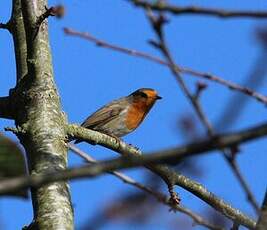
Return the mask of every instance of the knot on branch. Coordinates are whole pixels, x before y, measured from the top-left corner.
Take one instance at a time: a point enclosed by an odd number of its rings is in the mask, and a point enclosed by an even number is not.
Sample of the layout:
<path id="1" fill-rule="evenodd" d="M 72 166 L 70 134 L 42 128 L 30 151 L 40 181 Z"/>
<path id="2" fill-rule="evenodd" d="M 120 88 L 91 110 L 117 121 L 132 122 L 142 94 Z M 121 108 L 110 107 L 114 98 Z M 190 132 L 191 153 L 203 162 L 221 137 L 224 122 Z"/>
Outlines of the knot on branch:
<path id="1" fill-rule="evenodd" d="M 154 15 L 151 9 L 152 8 L 147 7 L 147 15 L 155 32 L 157 33 L 161 40 L 162 39 L 163 41 L 163 25 L 169 22 L 169 21 L 163 13 L 161 13 L 158 15 Z"/>
<path id="2" fill-rule="evenodd" d="M 193 96 L 194 99 L 197 100 L 198 100 L 202 92 L 206 89 L 208 85 L 204 82 L 198 81 L 196 84 L 196 90 L 194 95 Z"/>
<path id="3" fill-rule="evenodd" d="M 45 7 L 46 11 L 40 16 L 39 17 L 37 20 L 36 25 L 37 28 L 40 27 L 40 26 L 44 20 L 48 18 L 50 16 L 52 16 L 58 18 L 62 18 L 65 14 L 65 7 L 62 5 L 56 5 L 58 6 L 54 6 L 49 8 Z"/>
<path id="4" fill-rule="evenodd" d="M 12 28 L 11 23 L 12 25 L 11 21 L 6 22 L 8 23 L 0 23 L 0 29 L 4 29 L 10 31 L 8 32 L 12 33 Z"/>
<path id="5" fill-rule="evenodd" d="M 181 201 L 181 199 L 178 195 L 174 190 L 174 188 L 173 184 L 168 183 L 168 189 L 170 196 L 169 202 L 171 206 L 175 207 L 179 205 Z M 174 209 L 176 208 L 172 209 L 170 210 L 176 210 Z"/>

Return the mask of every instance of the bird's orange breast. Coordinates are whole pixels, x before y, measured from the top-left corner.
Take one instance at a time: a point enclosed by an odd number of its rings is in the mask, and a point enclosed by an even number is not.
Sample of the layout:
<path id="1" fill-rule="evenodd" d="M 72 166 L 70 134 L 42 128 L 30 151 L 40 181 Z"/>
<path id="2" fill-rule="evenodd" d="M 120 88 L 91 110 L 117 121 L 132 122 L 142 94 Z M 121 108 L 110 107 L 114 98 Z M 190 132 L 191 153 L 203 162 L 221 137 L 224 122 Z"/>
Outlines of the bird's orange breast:
<path id="1" fill-rule="evenodd" d="M 130 130 L 132 130 L 138 127 L 139 125 L 143 120 L 145 116 L 149 109 L 145 103 L 134 103 L 129 107 L 125 120 L 126 127 Z"/>

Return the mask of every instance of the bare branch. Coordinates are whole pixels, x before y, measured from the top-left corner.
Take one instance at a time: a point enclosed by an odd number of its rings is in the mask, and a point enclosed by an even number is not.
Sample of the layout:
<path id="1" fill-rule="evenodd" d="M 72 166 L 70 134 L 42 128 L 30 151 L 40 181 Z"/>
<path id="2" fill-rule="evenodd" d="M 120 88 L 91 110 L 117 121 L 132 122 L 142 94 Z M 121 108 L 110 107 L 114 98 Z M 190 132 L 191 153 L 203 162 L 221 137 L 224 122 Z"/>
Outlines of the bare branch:
<path id="1" fill-rule="evenodd" d="M 129 55 L 148 60 L 162 65 L 169 66 L 168 62 L 158 57 L 133 49 L 126 48 L 116 45 L 108 43 L 107 41 L 101 40 L 95 37 L 88 33 L 79 32 L 69 28 L 64 28 L 64 32 L 68 35 L 71 35 L 80 37 L 94 43 L 99 47 L 101 47 L 109 49 Z M 235 90 L 241 93 L 251 97 L 264 104 L 267 105 L 267 97 L 247 87 L 244 87 L 230 81 L 225 80 L 215 75 L 208 73 L 197 71 L 191 69 L 186 67 L 182 67 L 175 64 L 175 68 L 182 73 L 189 74 L 196 77 L 201 78 L 218 83 L 226 87 L 231 90 Z"/>
<path id="2" fill-rule="evenodd" d="M 174 76 L 183 92 L 188 99 L 200 120 L 206 130 L 209 137 L 213 137 L 215 133 L 214 132 L 213 128 L 206 115 L 205 115 L 197 97 L 190 93 L 190 92 L 182 78 L 179 69 L 177 69 L 175 64 L 166 44 L 163 30 L 163 26 L 166 22 L 163 15 L 159 15 L 158 17 L 154 16 L 151 10 L 147 8 L 147 15 L 150 22 L 158 38 L 159 42 L 153 42 L 153 44 L 157 44 L 156 48 L 160 50 L 165 57 L 169 64 L 169 67 Z M 230 151 L 221 148 L 224 158 L 229 165 L 239 181 L 241 186 L 249 199 L 248 200 L 251 204 L 255 211 L 258 213 L 259 209 L 255 199 L 245 179 L 241 173 L 238 169 L 237 164 L 233 164 L 233 161 L 229 160 L 229 155 L 231 155 L 231 148 Z"/>
<path id="3" fill-rule="evenodd" d="M 242 214 L 240 216 L 240 211 L 236 212 L 231 206 L 220 199 L 210 192 L 203 186 L 195 182 L 184 176 L 164 165 L 152 165 L 148 163 L 153 158 L 154 162 L 158 163 L 164 161 L 165 163 L 167 159 L 165 154 L 159 155 L 146 155 L 142 156 L 142 160 L 146 167 L 161 177 L 165 181 L 167 185 L 171 184 L 180 186 L 192 193 L 210 205 L 215 209 L 234 221 L 246 226 L 253 228 L 255 225 L 255 223 L 248 220 L 248 218 Z M 81 127 L 73 125 L 68 125 L 67 130 L 70 137 L 72 137 L 101 145 L 111 149 L 127 157 L 132 156 L 140 156 L 141 152 L 136 150 L 133 146 L 130 146 L 125 143 L 114 138 L 98 132 Z M 225 138 L 225 141 L 229 143 L 228 141 L 233 140 L 237 141 L 239 138 L 234 135 L 232 139 Z M 241 134 L 244 134 L 243 138 L 250 136 L 247 132 Z M 201 150 L 207 146 L 206 142 L 202 147 L 198 146 Z M 216 143 L 215 139 L 211 142 L 212 144 L 211 149 L 215 142 Z M 188 150 L 183 147 L 180 151 L 184 151 Z M 220 139 L 217 144 L 223 144 Z M 172 162 L 175 162 L 176 158 L 174 156 Z M 266 124 L 265 129 L 266 133 L 267 126 Z M 168 161 L 172 158 L 169 156 Z M 133 159 L 131 159 L 131 163 L 133 163 Z M 194 149 L 198 151 L 199 148 Z"/>
<path id="4" fill-rule="evenodd" d="M 257 214 L 261 213 L 260 212 L 260 208 L 249 186 L 241 172 L 239 167 L 236 161 L 235 156 L 234 158 L 231 154 L 230 157 L 225 157 L 225 158 L 229 164 L 231 166 L 232 170 L 244 191 L 247 196 L 247 199 L 254 209 Z"/>
<path id="5" fill-rule="evenodd" d="M 156 152 L 152 154 L 145 154 L 144 158 L 145 157 L 149 157 L 159 162 L 168 163 L 173 163 L 178 162 L 186 157 L 188 157 L 204 153 L 210 151 L 229 147 L 234 146 L 263 137 L 267 135 L 267 123 L 265 123 L 260 125 L 256 126 L 236 132 L 227 134 L 219 135 L 213 137 L 202 141 L 194 142 L 178 147 L 171 149 L 163 150 Z M 75 138 L 83 140 L 87 140 L 110 149 L 119 153 L 125 153 L 133 155 L 141 155 L 141 151 L 130 145 L 128 145 L 122 141 L 119 142 L 114 138 L 99 132 L 81 127 L 77 125 L 67 125 L 67 132 L 71 138 Z"/>
<path id="6" fill-rule="evenodd" d="M 228 204 L 214 194 L 210 192 L 202 185 L 186 177 L 163 165 L 157 165 L 147 164 L 153 162 L 146 156 L 142 156 L 125 153 L 123 154 L 128 157 L 123 157 L 114 160 L 104 161 L 87 166 L 49 173 L 45 173 L 24 177 L 20 177 L 4 180 L 0 184 L 0 195 L 11 190 L 13 191 L 24 188 L 29 186 L 36 187 L 59 180 L 66 180 L 84 177 L 93 177 L 109 171 L 137 166 L 145 164 L 155 173 L 166 179 L 167 178 L 175 184 L 184 188 L 205 201 L 217 210 L 234 221 L 250 228 L 254 228 L 256 224 L 254 221 L 245 215 L 239 210 L 233 208 Z M 108 138 L 115 139 L 115 138 L 106 135 Z"/>
<path id="7" fill-rule="evenodd" d="M 137 6 L 143 7 L 145 9 L 149 8 L 156 11 L 165 12 L 171 13 L 177 15 L 200 15 L 217 17 L 224 18 L 238 18 L 242 17 L 247 18 L 261 19 L 267 18 L 267 12 L 263 11 L 242 11 L 228 10 L 220 9 L 208 8 L 193 6 L 184 7 L 168 4 L 162 1 L 159 1 L 154 3 L 148 2 L 144 0 L 128 0 Z"/>
<path id="8" fill-rule="evenodd" d="M 195 213 L 191 210 L 183 206 L 179 205 L 173 205 L 172 201 L 171 203 L 169 197 L 155 190 L 136 181 L 132 178 L 128 176 L 127 175 L 117 171 L 113 171 L 111 172 L 107 172 L 113 175 L 119 179 L 123 182 L 143 191 L 144 192 L 152 196 L 156 199 L 161 203 L 170 207 L 172 210 L 181 212 L 190 217 L 194 222 L 194 224 L 200 225 L 212 230 L 223 230 L 223 228 L 219 226 L 210 223 L 202 217 Z M 97 161 L 90 156 L 74 145 L 73 144 L 69 144 L 69 148 L 75 153 L 81 157 L 89 163 L 96 163 Z"/>
<path id="9" fill-rule="evenodd" d="M 58 6 L 49 7 L 51 8 L 46 8 L 46 11 L 40 16 L 38 18 L 36 22 L 36 26 L 39 28 L 43 21 L 49 17 L 50 16 L 60 18 L 64 16 L 65 10 L 64 6 L 62 5 L 56 5 Z"/>
<path id="10" fill-rule="evenodd" d="M 0 23 L 0 29 L 5 29 L 9 31 L 10 33 L 11 29 L 10 25 L 11 27 L 10 22 L 6 22 L 8 23 Z"/>

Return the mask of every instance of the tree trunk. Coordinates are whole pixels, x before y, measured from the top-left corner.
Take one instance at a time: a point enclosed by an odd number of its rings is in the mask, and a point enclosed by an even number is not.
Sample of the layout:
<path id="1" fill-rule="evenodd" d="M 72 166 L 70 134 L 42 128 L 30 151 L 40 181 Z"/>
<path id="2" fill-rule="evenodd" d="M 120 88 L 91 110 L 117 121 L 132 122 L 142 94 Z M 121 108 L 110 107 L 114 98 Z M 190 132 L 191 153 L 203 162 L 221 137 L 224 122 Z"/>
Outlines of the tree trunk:
<path id="1" fill-rule="evenodd" d="M 39 16 L 46 12 L 47 0 L 13 0 L 13 4 L 12 17 L 8 24 L 11 34 L 12 32 L 15 49 L 17 73 L 17 84 L 14 90 L 11 90 L 10 95 L 12 102 L 12 110 L 17 111 L 13 114 L 17 127 L 17 135 L 26 151 L 29 169 L 29 173 L 33 175 L 50 172 L 55 172 L 66 169 L 67 165 L 67 148 L 65 144 L 65 134 L 66 119 L 62 110 L 54 79 L 48 35 L 48 29 L 47 20 L 44 20 L 39 27 L 37 21 Z M 66 182 L 54 182 L 36 189 L 31 189 L 32 200 L 34 212 L 34 220 L 29 228 L 40 229 L 73 229 L 73 213 L 68 185 Z"/>

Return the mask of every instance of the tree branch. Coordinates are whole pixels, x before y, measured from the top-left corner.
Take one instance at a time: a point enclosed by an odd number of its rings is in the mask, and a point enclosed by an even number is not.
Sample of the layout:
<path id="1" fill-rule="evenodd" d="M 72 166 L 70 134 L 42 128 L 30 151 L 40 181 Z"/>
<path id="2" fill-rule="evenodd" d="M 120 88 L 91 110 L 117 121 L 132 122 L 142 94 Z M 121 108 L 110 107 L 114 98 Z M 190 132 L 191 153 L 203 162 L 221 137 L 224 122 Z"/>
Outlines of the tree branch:
<path id="1" fill-rule="evenodd" d="M 236 160 L 236 156 L 232 154 L 229 155 L 231 156 L 224 155 L 227 161 L 232 169 L 233 172 L 239 182 L 247 197 L 246 197 L 249 203 L 250 203 L 256 214 L 260 215 L 260 208 L 249 186 L 249 185 L 242 174 Z"/>
<path id="2" fill-rule="evenodd" d="M 183 213 L 191 218 L 194 222 L 194 224 L 206 227 L 207 228 L 213 230 L 223 230 L 223 228 L 214 224 L 210 223 L 202 217 L 191 210 L 190 209 L 180 205 L 174 205 L 172 201 L 171 203 L 169 197 L 159 192 L 154 189 L 148 187 L 136 181 L 132 178 L 128 176 L 127 175 L 117 171 L 113 171 L 111 172 L 107 172 L 113 175 L 123 182 L 136 188 L 152 196 L 161 203 L 169 207 L 173 210 L 176 211 L 180 211 L 178 212 Z M 87 154 L 72 144 L 69 144 L 69 148 L 75 153 L 89 163 L 97 163 L 97 161 Z"/>
<path id="3" fill-rule="evenodd" d="M 38 18 L 43 12 L 47 4 L 47 0 L 22 0 L 13 0 L 13 8 L 11 20 L 12 30 L 15 45 L 17 72 L 17 84 L 15 88 L 11 93 L 16 112 L 15 123 L 23 132 L 16 133 L 25 149 L 27 157 L 30 174 L 35 176 L 41 174 L 50 174 L 67 168 L 67 149 L 64 142 L 66 118 L 62 112 L 59 98 L 53 76 L 53 69 L 51 59 L 51 53 L 49 44 L 47 23 L 45 20 L 40 26 L 40 30 L 36 34 L 36 23 Z M 31 225 L 36 229 L 73 229 L 73 213 L 69 191 L 68 184 L 64 182 L 54 182 L 38 188 L 33 188 L 31 191 L 34 215 L 34 219 Z"/>
<path id="4" fill-rule="evenodd" d="M 99 47 L 110 49 L 114 51 L 123 53 L 132 56 L 145 59 L 165 66 L 169 66 L 168 62 L 158 57 L 133 49 L 126 48 L 108 43 L 107 41 L 101 40 L 95 37 L 88 33 L 79 32 L 69 28 L 64 28 L 64 32 L 68 35 L 77 36 L 87 40 L 93 43 Z M 241 93 L 251 97 L 264 104 L 267 105 L 267 97 L 259 93 L 254 91 L 250 88 L 241 86 L 233 82 L 225 80 L 219 77 L 212 74 L 198 71 L 185 67 L 178 66 L 177 64 L 174 64 L 176 69 L 182 73 L 189 74 L 196 77 L 207 80 L 215 82 L 227 87 L 228 89 L 237 91 Z"/>
<path id="5" fill-rule="evenodd" d="M 24 25 L 23 17 L 21 9 L 21 0 L 13 0 L 12 7 L 12 14 L 11 18 L 9 22 L 10 26 L 10 31 L 12 35 L 15 51 L 16 66 L 17 84 L 26 75 L 28 71 L 27 62 L 26 63 L 27 57 L 27 53 L 26 36 L 25 32 Z"/>
<path id="6" fill-rule="evenodd" d="M 234 221 L 246 226 L 254 227 L 255 223 L 248 220 L 248 218 L 242 214 L 240 216 L 240 211 L 232 208 L 231 206 L 220 199 L 210 192 L 200 184 L 195 182 L 164 165 L 152 165 L 147 162 L 152 162 L 153 158 L 153 163 L 158 162 L 169 162 L 172 158 L 175 163 L 176 159 L 174 155 L 166 157 L 165 154 L 158 155 L 152 154 L 154 155 L 145 155 L 141 158 L 146 167 L 161 177 L 167 184 L 177 185 L 182 187 L 188 191 L 192 193 L 210 205 L 215 209 Z M 125 143 L 107 135 L 98 132 L 74 125 L 68 125 L 66 128 L 70 138 L 75 138 L 98 144 L 113 150 L 127 157 L 132 156 L 140 156 L 141 152 L 136 150 L 133 146 L 130 146 Z M 217 143 L 217 147 L 221 148 L 223 144 L 232 144 L 236 141 L 240 141 L 242 138 L 242 141 L 247 140 L 256 133 L 252 132 L 240 132 L 241 136 L 237 135 L 226 136 L 226 139 L 217 137 L 209 143 L 212 145 L 208 146 L 212 149 L 214 148 L 214 143 Z M 203 144 L 202 142 L 203 146 L 191 146 L 191 151 L 194 152 L 194 150 L 207 148 L 207 143 Z M 188 146 L 180 148 L 182 153 L 186 152 Z M 267 130 L 267 124 L 264 129 L 265 133 Z M 132 158 L 130 163 L 133 163 Z M 259 129 L 262 131 L 262 127 Z M 252 136 L 249 135 L 254 133 Z M 217 138 L 218 142 L 215 141 Z"/>
<path id="7" fill-rule="evenodd" d="M 159 162 L 164 163 L 170 163 L 174 164 L 185 158 L 201 154 L 218 149 L 234 146 L 263 137 L 267 135 L 267 122 L 250 128 L 235 132 L 227 134 L 221 134 L 205 140 L 191 143 L 178 147 L 171 149 L 167 149 L 144 155 L 149 155 L 149 157 L 152 157 Z M 134 155 L 141 155 L 141 151 L 132 146 L 128 145 L 124 142 L 121 141 L 119 142 L 114 138 L 96 131 L 84 128 L 80 126 L 76 125 L 67 125 L 67 132 L 70 138 L 74 137 L 78 139 L 90 141 L 107 148 L 120 153 L 126 153 Z"/>
<path id="8" fill-rule="evenodd" d="M 0 29 L 5 29 L 9 31 L 11 30 L 9 21 L 8 23 L 0 23 Z"/>
<path id="9" fill-rule="evenodd" d="M 207 132 L 208 136 L 212 138 L 215 134 L 212 126 L 204 112 L 199 102 L 199 96 L 191 94 L 184 81 L 180 74 L 180 71 L 176 67 L 170 52 L 167 46 L 164 35 L 163 26 L 166 22 L 164 15 L 160 15 L 157 17 L 153 15 L 152 11 L 148 8 L 147 15 L 149 20 L 158 38 L 159 43 L 152 41 L 152 45 L 153 45 L 162 52 L 166 59 L 169 64 L 170 71 L 172 72 L 182 91 L 185 95 L 193 107 L 196 113 Z M 239 182 L 242 188 L 246 194 L 249 201 L 257 214 L 260 211 L 253 194 L 250 189 L 243 176 L 238 168 L 236 162 L 234 165 L 234 157 L 232 153 L 232 148 L 231 148 L 227 150 L 225 149 L 221 149 L 224 158 L 232 170 Z"/>
<path id="10" fill-rule="evenodd" d="M 73 179 L 85 177 L 94 177 L 106 172 L 143 165 L 144 164 L 153 163 L 147 156 L 140 156 L 131 154 L 126 157 L 122 157 L 114 160 L 104 161 L 87 166 L 69 169 L 62 171 L 41 174 L 24 177 L 20 177 L 4 180 L 0 184 L 0 194 L 3 194 L 11 190 L 15 191 L 29 186 L 34 187 L 38 187 L 42 185 L 57 181 Z M 238 210 L 233 208 L 222 200 L 209 191 L 202 185 L 186 177 L 163 165 L 154 165 L 150 164 L 149 167 L 152 171 L 164 178 L 168 178 L 175 184 L 180 186 L 194 194 L 209 204 L 218 211 L 238 223 L 250 228 L 255 228 L 256 223 L 251 219 Z M 114 139 L 113 137 L 109 137 Z"/>
<path id="11" fill-rule="evenodd" d="M 54 16 L 58 18 L 64 17 L 63 16 L 65 12 L 63 11 L 65 11 L 63 6 L 61 5 L 56 5 L 58 6 L 53 6 L 49 8 L 46 8 L 46 11 L 40 16 L 38 18 L 36 22 L 36 26 L 39 27 L 40 27 L 40 26 L 44 20 L 45 20 L 49 17 L 51 16 L 54 17 Z"/>
<path id="12" fill-rule="evenodd" d="M 200 15 L 217 17 L 222 18 L 241 18 L 239 17 L 261 19 L 267 18 L 267 12 L 255 11 L 240 11 L 228 10 L 209 8 L 200 7 L 194 6 L 182 7 L 169 4 L 166 3 L 162 1 L 160 1 L 153 3 L 148 2 L 144 0 L 128 0 L 130 1 L 137 6 L 143 7 L 145 9 L 149 8 L 156 11 L 165 12 L 171 13 L 177 15 Z"/>

